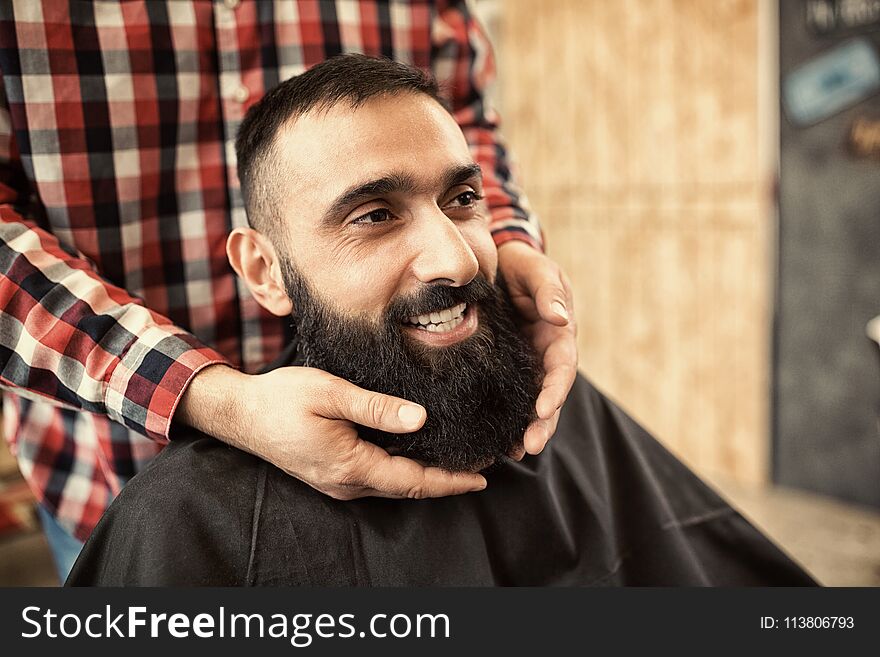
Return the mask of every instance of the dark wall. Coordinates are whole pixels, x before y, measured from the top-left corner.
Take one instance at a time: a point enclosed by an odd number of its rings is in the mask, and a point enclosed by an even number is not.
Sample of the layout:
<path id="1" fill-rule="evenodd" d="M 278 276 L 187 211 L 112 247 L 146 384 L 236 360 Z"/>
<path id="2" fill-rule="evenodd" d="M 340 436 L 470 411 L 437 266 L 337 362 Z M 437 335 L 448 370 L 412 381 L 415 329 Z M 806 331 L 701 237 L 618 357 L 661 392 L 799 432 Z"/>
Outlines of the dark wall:
<path id="1" fill-rule="evenodd" d="M 880 363 L 876 347 L 865 337 L 865 324 L 880 313 L 880 159 L 861 159 L 850 156 L 845 146 L 851 125 L 857 116 L 870 115 L 880 120 L 880 96 L 876 95 L 811 127 L 794 127 L 783 111 L 781 122 L 780 218 L 774 357 L 774 475 L 777 482 L 827 494 L 851 501 L 880 507 L 880 433 L 877 420 L 880 407 Z M 806 29 L 803 0 L 782 0 L 780 10 L 780 66 L 782 75 L 821 52 L 854 35 L 816 36 Z M 880 32 L 876 26 L 855 33 L 869 38 L 880 52 Z"/>

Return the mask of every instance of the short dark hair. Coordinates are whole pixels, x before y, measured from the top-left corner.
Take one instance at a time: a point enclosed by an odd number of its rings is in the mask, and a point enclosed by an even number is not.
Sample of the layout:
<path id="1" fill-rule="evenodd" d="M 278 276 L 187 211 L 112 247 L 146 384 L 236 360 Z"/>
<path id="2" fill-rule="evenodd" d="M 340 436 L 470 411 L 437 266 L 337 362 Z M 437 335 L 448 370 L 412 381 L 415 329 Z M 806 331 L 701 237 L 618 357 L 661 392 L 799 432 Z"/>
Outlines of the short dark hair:
<path id="1" fill-rule="evenodd" d="M 235 142 L 238 175 L 249 224 L 274 241 L 276 228 L 278 185 L 282 177 L 274 146 L 278 132 L 285 124 L 311 111 L 327 111 L 343 102 L 355 109 L 374 97 L 408 92 L 427 95 L 446 107 L 439 95 L 438 85 L 432 76 L 419 68 L 385 58 L 377 58 L 359 54 L 346 54 L 330 58 L 299 75 L 280 83 L 249 109 L 239 128 Z"/>

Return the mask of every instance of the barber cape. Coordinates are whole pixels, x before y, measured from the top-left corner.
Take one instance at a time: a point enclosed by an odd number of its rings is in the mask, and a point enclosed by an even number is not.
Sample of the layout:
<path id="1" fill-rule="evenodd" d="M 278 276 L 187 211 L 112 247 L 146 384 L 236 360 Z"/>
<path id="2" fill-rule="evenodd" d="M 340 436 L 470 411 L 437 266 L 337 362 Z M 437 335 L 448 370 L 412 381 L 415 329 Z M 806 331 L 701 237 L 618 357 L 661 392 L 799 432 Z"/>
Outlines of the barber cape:
<path id="1" fill-rule="evenodd" d="M 539 456 L 505 461 L 488 472 L 486 490 L 459 496 L 416 501 L 373 498 L 337 502 L 264 461 L 182 426 L 168 447 L 120 493 L 90 537 L 67 580 L 67 585 L 138 586 L 202 585 L 357 586 L 654 586 L 815 585 L 809 576 L 586 379 L 579 375 L 563 408 L 555 436 Z M 294 343 L 268 369 L 296 363 Z"/>

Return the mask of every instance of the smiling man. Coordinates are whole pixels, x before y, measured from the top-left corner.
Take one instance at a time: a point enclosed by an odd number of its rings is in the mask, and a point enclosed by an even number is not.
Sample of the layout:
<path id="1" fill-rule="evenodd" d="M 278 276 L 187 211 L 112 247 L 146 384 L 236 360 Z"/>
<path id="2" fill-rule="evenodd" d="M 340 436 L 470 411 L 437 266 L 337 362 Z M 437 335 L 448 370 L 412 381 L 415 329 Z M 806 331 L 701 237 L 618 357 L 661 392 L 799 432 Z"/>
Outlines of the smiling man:
<path id="1" fill-rule="evenodd" d="M 428 413 L 420 430 L 403 436 L 360 428 L 361 434 L 389 451 L 452 471 L 483 470 L 490 486 L 480 493 L 414 502 L 369 498 L 345 502 L 330 499 L 267 463 L 187 429 L 123 491 L 88 542 L 71 575 L 69 584 L 416 585 L 811 584 L 809 577 L 581 376 L 560 413 L 558 433 L 541 455 L 517 462 L 506 457 L 520 448 L 524 429 L 533 419 L 543 374 L 524 326 L 518 326 L 512 297 L 497 273 L 497 257 L 482 202 L 481 176 L 459 128 L 438 100 L 435 84 L 417 69 L 383 60 L 347 55 L 330 60 L 278 86 L 251 110 L 237 138 L 238 166 L 252 227 L 235 229 L 226 243 L 230 262 L 261 304 L 275 315 L 292 317 L 297 337 L 273 368 L 294 364 L 316 367 L 364 388 L 418 402 Z M 287 391 L 281 386 L 273 403 L 283 407 Z M 329 439 L 339 425 L 327 420 Z"/>

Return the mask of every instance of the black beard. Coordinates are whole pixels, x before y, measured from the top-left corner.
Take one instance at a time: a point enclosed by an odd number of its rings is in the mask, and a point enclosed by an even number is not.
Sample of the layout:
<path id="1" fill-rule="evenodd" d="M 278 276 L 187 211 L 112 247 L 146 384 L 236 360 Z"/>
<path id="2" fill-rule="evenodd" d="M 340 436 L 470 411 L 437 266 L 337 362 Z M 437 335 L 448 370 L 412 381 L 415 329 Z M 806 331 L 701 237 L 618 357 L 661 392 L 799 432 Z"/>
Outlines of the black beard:
<path id="1" fill-rule="evenodd" d="M 305 366 L 319 368 L 366 389 L 398 397 L 423 405 L 428 417 L 422 429 L 408 434 L 396 434 L 358 426 L 360 436 L 391 451 L 451 471 L 474 471 L 487 468 L 522 443 L 525 429 L 535 417 L 535 405 L 543 377 L 537 356 L 518 328 L 513 309 L 502 280 L 493 286 L 481 274 L 466 286 L 429 285 L 410 297 L 393 300 L 380 325 L 361 318 L 344 317 L 320 300 L 297 271 L 286 261 L 281 265 L 288 296 L 295 306 L 293 321 Z M 468 312 L 479 312 L 478 330 L 469 338 L 448 347 L 428 347 L 407 336 L 403 324 L 407 318 L 455 306 L 463 302 L 468 304 Z"/>

